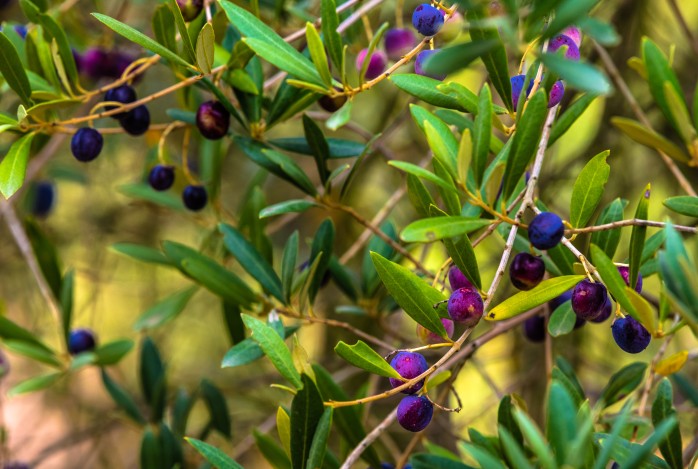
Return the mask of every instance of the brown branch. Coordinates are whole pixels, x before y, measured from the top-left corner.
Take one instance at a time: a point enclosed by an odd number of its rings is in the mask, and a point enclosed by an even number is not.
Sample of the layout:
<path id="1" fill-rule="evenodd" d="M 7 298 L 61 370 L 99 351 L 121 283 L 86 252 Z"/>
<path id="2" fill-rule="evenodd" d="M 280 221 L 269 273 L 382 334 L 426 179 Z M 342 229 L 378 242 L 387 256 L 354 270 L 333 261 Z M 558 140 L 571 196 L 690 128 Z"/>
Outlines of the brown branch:
<path id="1" fill-rule="evenodd" d="M 566 234 L 575 234 L 590 233 L 604 231 L 622 227 L 633 226 L 641 226 L 662 228 L 668 225 L 667 223 L 655 221 L 639 219 L 628 219 L 611 223 L 581 228 L 570 229 L 565 231 Z M 695 234 L 698 233 L 698 228 L 679 225 L 671 225 L 678 231 Z"/>

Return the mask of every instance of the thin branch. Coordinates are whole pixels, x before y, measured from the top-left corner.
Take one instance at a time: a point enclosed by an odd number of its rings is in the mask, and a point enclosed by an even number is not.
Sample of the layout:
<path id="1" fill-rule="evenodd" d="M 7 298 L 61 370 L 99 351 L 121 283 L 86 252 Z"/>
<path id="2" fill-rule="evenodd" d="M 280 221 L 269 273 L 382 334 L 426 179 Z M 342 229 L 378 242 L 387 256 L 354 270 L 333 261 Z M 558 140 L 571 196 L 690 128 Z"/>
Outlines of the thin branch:
<path id="1" fill-rule="evenodd" d="M 340 469 L 350 469 L 353 464 L 357 462 L 363 452 L 396 420 L 396 411 L 391 411 L 372 431 L 367 434 L 364 438 L 352 451 L 347 457 Z"/>
<path id="2" fill-rule="evenodd" d="M 667 223 L 655 221 L 638 219 L 628 219 L 606 224 L 566 230 L 565 234 L 575 234 L 590 233 L 604 231 L 622 227 L 633 226 L 640 226 L 664 228 L 667 224 Z M 694 227 L 678 225 L 671 225 L 678 231 L 695 234 L 698 233 L 698 228 Z"/>
<path id="3" fill-rule="evenodd" d="M 668 0 L 669 5 L 673 13 L 689 43 L 694 52 L 698 57 L 698 41 L 692 32 L 690 28 L 680 10 L 676 0 Z"/>
<path id="4" fill-rule="evenodd" d="M 636 116 L 648 129 L 652 129 L 652 125 L 630 90 L 620 73 L 613 60 L 605 49 L 595 41 L 591 40 L 595 49 L 599 54 L 603 62 L 606 69 L 628 103 Z M 686 193 L 692 196 L 697 196 L 695 191 L 682 172 L 670 157 L 660 150 L 657 150 L 665 164 L 670 170 Z"/>

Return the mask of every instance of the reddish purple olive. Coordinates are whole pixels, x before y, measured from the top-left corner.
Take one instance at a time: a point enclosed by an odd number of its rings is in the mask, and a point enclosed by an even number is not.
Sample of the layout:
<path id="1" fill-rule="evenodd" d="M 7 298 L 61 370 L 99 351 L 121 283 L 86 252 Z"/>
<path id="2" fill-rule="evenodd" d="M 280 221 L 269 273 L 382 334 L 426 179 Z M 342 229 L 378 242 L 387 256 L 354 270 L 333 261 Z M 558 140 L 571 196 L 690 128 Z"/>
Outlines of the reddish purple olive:
<path id="1" fill-rule="evenodd" d="M 582 36 L 581 32 L 579 28 L 575 26 L 570 26 L 563 30 L 561 34 L 570 38 L 575 44 L 578 48 L 581 46 Z"/>
<path id="2" fill-rule="evenodd" d="M 593 282 L 588 279 L 584 279 L 577 284 L 572 292 L 571 303 L 572 309 L 579 318 L 586 320 L 592 320 L 598 317 L 602 312 L 605 304 L 608 298 L 607 289 L 602 283 L 597 282 Z"/>
<path id="3" fill-rule="evenodd" d="M 407 396 L 402 399 L 397 408 L 397 419 L 399 424 L 405 429 L 412 432 L 418 432 L 423 430 L 430 424 L 433 414 L 433 405 L 427 397 L 423 396 Z"/>
<path id="4" fill-rule="evenodd" d="M 366 69 L 365 76 L 366 79 L 371 80 L 381 75 L 385 69 L 387 64 L 387 55 L 381 50 L 374 50 L 371 55 Z M 368 49 L 362 49 L 357 56 L 355 64 L 358 71 L 362 69 L 365 60 L 368 53 Z"/>
<path id="5" fill-rule="evenodd" d="M 393 28 L 385 32 L 384 39 L 384 47 L 387 57 L 392 61 L 397 61 L 414 48 L 417 43 L 417 39 L 414 33 L 411 29 L 403 28 Z"/>
<path id="6" fill-rule="evenodd" d="M 625 352 L 633 354 L 639 353 L 645 350 L 651 341 L 651 336 L 648 330 L 632 317 L 627 316 L 625 317 L 616 319 L 612 325 L 612 334 L 617 345 Z"/>
<path id="7" fill-rule="evenodd" d="M 423 373 L 428 369 L 428 365 L 423 355 L 413 352 L 398 352 L 393 358 L 390 363 L 391 367 L 395 369 L 402 377 L 408 380 L 415 378 Z M 401 391 L 406 394 L 414 394 L 420 390 L 423 386 L 425 380 L 423 380 Z M 396 388 L 405 382 L 396 378 L 389 378 L 390 384 L 392 388 Z"/>
<path id="8" fill-rule="evenodd" d="M 630 272 L 628 266 L 617 266 L 617 270 L 621 275 L 626 285 L 630 286 L 629 285 L 630 279 L 629 281 Z M 637 281 L 634 288 L 637 293 L 641 293 L 643 286 L 643 282 L 642 275 L 638 274 Z"/>
<path id="9" fill-rule="evenodd" d="M 526 291 L 530 290 L 539 284 L 542 280 L 545 274 L 545 265 L 542 258 L 534 256 L 528 253 L 523 252 L 517 254 L 512 261 L 509 270 L 510 279 L 512 283 L 517 289 Z"/>
<path id="10" fill-rule="evenodd" d="M 480 320 L 483 314 L 484 308 L 484 302 L 479 292 L 465 288 L 460 288 L 452 293 L 448 301 L 448 313 L 452 320 L 456 322 L 462 323 L 467 327 L 474 327 Z"/>
<path id="11" fill-rule="evenodd" d="M 196 118 L 196 125 L 202 135 L 206 138 L 212 140 L 222 139 L 227 134 L 230 123 L 230 114 L 224 106 L 218 101 L 209 101 L 201 104 L 197 111 Z"/>
<path id="12" fill-rule="evenodd" d="M 442 337 L 419 324 L 418 323 L 416 330 L 417 335 L 420 341 L 425 345 L 441 343 L 445 342 Z M 447 335 L 450 339 L 452 337 L 454 330 L 454 322 L 450 319 L 445 318 L 441 318 L 441 321 L 447 333 Z"/>
<path id="13" fill-rule="evenodd" d="M 553 53 L 564 46 L 566 46 L 567 50 L 565 56 L 568 60 L 577 61 L 580 59 L 580 53 L 579 49 L 577 45 L 573 39 L 565 35 L 557 35 L 550 40 L 548 48 L 548 53 Z"/>
<path id="14" fill-rule="evenodd" d="M 449 282 L 452 291 L 464 288 L 472 290 L 475 290 L 475 287 L 457 266 L 453 265 L 450 269 L 448 274 Z"/>

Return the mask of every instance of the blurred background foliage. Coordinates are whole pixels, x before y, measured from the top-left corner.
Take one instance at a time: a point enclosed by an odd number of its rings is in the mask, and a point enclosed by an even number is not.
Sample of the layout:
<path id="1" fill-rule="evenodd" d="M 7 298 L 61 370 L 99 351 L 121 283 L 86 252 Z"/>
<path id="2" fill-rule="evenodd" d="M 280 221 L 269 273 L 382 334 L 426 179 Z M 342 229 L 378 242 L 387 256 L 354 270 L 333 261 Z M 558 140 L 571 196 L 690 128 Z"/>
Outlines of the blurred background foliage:
<path id="1" fill-rule="evenodd" d="M 178 271 L 136 262 L 109 249 L 114 243 L 127 242 L 156 247 L 165 238 L 220 254 L 221 246 L 211 240 L 217 222 L 209 209 L 198 214 L 164 208 L 125 196 L 120 187 L 144 180 L 146 163 L 153 160 L 159 132 L 151 131 L 141 138 L 106 134 L 104 153 L 87 167 L 70 158 L 67 138 L 38 177 L 56 182 L 57 201 L 50 216 L 35 221 L 56 245 L 64 268 L 76 270 L 75 325 L 93 327 L 102 342 L 124 337 L 139 338 L 132 326 L 139 315 L 158 300 L 189 285 Z M 104 390 L 97 369 L 91 368 L 70 376 L 48 390 L 3 400 L 2 409 L 10 457 L 39 463 L 36 467 L 135 467 L 141 431 L 124 419 Z M 201 289 L 177 319 L 149 332 L 165 359 L 172 394 L 179 386 L 192 393 L 204 376 L 215 382 L 226 394 L 234 428 L 231 442 L 216 434 L 209 441 L 224 449 L 246 467 L 267 467 L 252 443 L 251 429 L 267 432 L 274 427 L 274 412 L 279 402 L 290 404 L 288 393 L 269 387 L 277 375 L 266 359 L 242 368 L 220 369 L 220 360 L 230 346 L 220 310 L 220 301 Z M 665 220 L 666 210 L 658 201 L 681 192 L 655 152 L 630 140 L 609 124 L 610 116 L 631 116 L 628 106 L 618 92 L 597 100 L 550 150 L 540 183 L 540 197 L 552 210 L 565 215 L 574 179 L 589 157 L 610 148 L 611 178 L 601 206 L 617 197 L 629 198 L 631 208 L 649 181 L 653 187 L 650 219 Z M 543 345 L 527 343 L 518 329 L 491 342 L 467 363 L 456 384 L 465 406 L 460 414 L 440 414 L 427 432 L 427 439 L 451 449 L 469 425 L 484 433 L 496 432 L 496 404 L 503 393 L 514 392 L 524 397 L 532 416 L 539 418 L 546 384 Z M 376 133 L 390 132 L 377 151 L 364 161 L 346 202 L 369 220 L 404 183 L 402 174 L 384 163 L 391 158 L 419 163 L 429 152 L 425 139 L 407 112 L 411 98 L 386 80 L 374 90 L 356 97 L 351 125 L 327 135 L 363 142 Z M 689 102 L 693 99 L 697 57 L 692 52 L 665 0 L 603 0 L 593 15 L 614 25 L 620 36 L 620 44 L 608 50 L 659 134 L 677 138 L 650 97 L 646 83 L 625 62 L 640 54 L 640 38 L 646 34 L 666 51 L 675 45 L 674 66 Z M 31 274 L 4 223 L 0 225 L 0 295 L 6 315 L 54 344 L 60 338 Z M 80 0 L 61 2 L 61 19 L 76 50 L 95 45 L 126 50 L 137 56 L 142 52 L 98 23 L 89 13 L 98 10 L 149 33 L 151 13 L 158 2 L 142 0 L 118 2 Z M 613 372 L 636 358 L 619 352 L 605 324 L 586 326 L 554 342 L 554 351 L 573 363 L 589 396 L 599 392 Z M 255 183 L 268 204 L 301 196 L 302 192 L 273 176 L 266 176 L 232 143 L 223 156 L 220 202 L 223 211 L 235 217 Z M 375 376 L 365 382 L 331 350 L 338 340 L 355 341 L 348 332 L 313 324 L 299 331 L 300 340 L 312 359 L 330 368 L 349 395 L 386 388 L 385 379 Z M 273 218 L 267 225 L 277 260 L 288 236 L 296 229 L 301 233 L 301 260 L 310 253 L 309 241 L 322 220 L 331 214 L 336 226 L 335 254 L 342 254 L 364 230 L 347 215 L 313 209 L 286 223 Z M 337 306 L 351 303 L 332 282 L 319 293 L 316 308 L 324 316 L 341 318 L 364 330 L 389 337 L 400 347 L 416 345 L 413 320 L 397 313 L 377 320 L 334 312 Z M 318 16 L 319 2 L 288 2 L 284 18 L 269 21 L 283 35 L 302 27 L 306 18 Z M 492 278 L 504 241 L 491 237 L 476 250 L 485 283 Z M 40 364 L 10 353 L 12 372 L 2 385 L 4 389 L 43 371 Z M 132 353 L 113 371 L 121 384 L 138 397 L 137 353 Z M 174 76 L 156 67 L 136 86 L 141 97 L 174 83 Z M 681 411 L 692 406 L 679 388 L 676 404 L 684 435 L 698 434 L 698 414 Z M 450 78 L 477 91 L 487 76 L 480 61 Z M 150 105 L 153 123 L 169 122 L 165 109 L 184 106 L 181 96 L 170 95 Z M 388 218 L 398 227 L 403 227 L 417 216 L 404 196 Z M 434 272 L 442 263 L 446 252 L 438 246 L 413 250 Z M 368 429 L 394 408 L 393 399 L 363 409 Z M 195 165 L 212 164 L 213 144 L 194 137 Z M 698 33 L 698 1 L 679 0 L 679 6 L 692 31 Z M 200 401 L 193 411 L 188 433 L 195 436 L 204 430 L 208 413 Z M 296 118 L 270 131 L 268 138 L 301 135 L 303 122 Z M 373 25 L 393 20 L 394 2 L 388 0 L 369 16 Z M 378 444 L 402 448 L 410 435 L 395 426 Z M 4 25 L 26 21 L 14 1 L 0 11 Z M 686 328 L 670 344 L 667 355 L 696 343 Z M 698 383 L 698 364 L 694 359 L 681 371 L 686 380 Z M 367 42 L 355 29 L 350 53 L 356 54 Z M 313 158 L 299 157 L 295 159 L 310 175 L 315 175 Z M 655 340 L 639 359 L 649 361 L 662 342 Z M 521 54 L 510 50 L 510 71 L 514 74 Z M 698 170 L 683 167 L 691 182 L 698 188 Z M 590 63 L 598 58 L 588 43 L 581 48 Z M 626 229 L 617 259 L 623 258 L 630 232 Z M 311 108 L 313 118 L 323 119 L 328 115 L 316 105 Z M 656 278 L 648 278 L 645 291 L 657 291 Z M 360 271 L 362 254 L 348 264 L 356 272 Z M 685 244 L 696 256 L 698 244 L 690 237 Z M 6 134 L 0 135 L 0 148 L 6 149 L 11 140 Z M 6 109 L 11 96 L 0 95 L 0 108 Z M 499 295 L 511 295 L 513 288 L 505 285 Z M 419 2 L 406 1 L 406 13 Z M 563 106 L 575 97 L 567 93 Z M 177 137 L 171 148 L 176 155 Z M 193 101 L 208 99 L 202 94 Z"/>

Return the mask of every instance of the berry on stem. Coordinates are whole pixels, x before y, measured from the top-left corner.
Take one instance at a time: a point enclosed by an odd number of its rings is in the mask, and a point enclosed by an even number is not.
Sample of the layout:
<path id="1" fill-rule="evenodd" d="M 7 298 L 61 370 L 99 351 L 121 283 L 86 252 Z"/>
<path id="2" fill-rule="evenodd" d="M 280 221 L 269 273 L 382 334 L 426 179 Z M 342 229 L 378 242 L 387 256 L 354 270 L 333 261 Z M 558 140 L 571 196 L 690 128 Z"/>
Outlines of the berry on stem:
<path id="1" fill-rule="evenodd" d="M 428 369 L 428 365 L 423 355 L 413 352 L 398 352 L 393 358 L 390 363 L 391 367 L 395 369 L 402 377 L 409 380 L 417 377 Z M 402 391 L 404 394 L 414 394 L 423 387 L 424 379 Z M 405 382 L 396 378 L 389 378 L 392 389 L 401 385 Z"/>
<path id="2" fill-rule="evenodd" d="M 81 328 L 79 329 L 75 329 L 70 332 L 68 340 L 68 350 L 71 355 L 76 355 L 84 352 L 93 350 L 96 345 L 96 338 L 92 330 L 85 328 Z"/>
<path id="3" fill-rule="evenodd" d="M 536 343 L 544 341 L 546 332 L 545 323 L 545 317 L 540 315 L 536 315 L 529 318 L 525 320 L 523 324 L 523 328 L 524 336 L 529 340 Z"/>
<path id="4" fill-rule="evenodd" d="M 541 282 L 545 274 L 545 265 L 542 259 L 527 253 L 517 253 L 510 266 L 509 273 L 512 284 L 518 289 L 526 291 L 532 289 Z"/>
<path id="5" fill-rule="evenodd" d="M 571 298 L 571 305 L 573 310 L 578 317 L 587 320 L 592 320 L 596 318 L 601 314 L 608 299 L 607 290 L 603 284 L 584 279 L 575 286 Z"/>
<path id="6" fill-rule="evenodd" d="M 149 174 L 148 181 L 152 188 L 158 191 L 163 191 L 169 189 L 173 185 L 175 177 L 174 166 L 156 165 L 151 170 Z"/>
<path id="7" fill-rule="evenodd" d="M 575 26 L 570 26 L 563 30 L 561 34 L 570 38 L 575 44 L 578 48 L 581 46 L 582 36 L 581 32 L 579 28 Z"/>
<path id="8" fill-rule="evenodd" d="M 557 80 L 553 85 L 550 91 L 549 96 L 548 108 L 551 108 L 557 105 L 561 102 L 564 95 L 565 90 L 563 82 L 561 80 Z"/>
<path id="9" fill-rule="evenodd" d="M 446 78 L 447 74 L 438 74 L 426 72 L 423 67 L 426 60 L 431 56 L 440 51 L 437 49 L 427 49 L 421 51 L 417 54 L 414 66 L 414 70 L 416 74 L 429 77 L 437 80 L 442 81 Z"/>
<path id="10" fill-rule="evenodd" d="M 453 265 L 450 269 L 448 275 L 449 282 L 452 291 L 453 291 L 463 288 L 474 290 L 476 289 L 473 285 L 457 266 Z"/>
<path id="11" fill-rule="evenodd" d="M 629 282 L 630 282 L 629 278 L 630 272 L 628 266 L 617 266 L 617 270 L 621 275 L 625 283 L 629 286 Z M 642 293 L 643 284 L 642 275 L 638 273 L 638 278 L 634 288 L 637 293 Z"/>
<path id="12" fill-rule="evenodd" d="M 203 0 L 177 0 L 177 4 L 182 14 L 184 21 L 188 22 L 192 21 L 198 17 L 201 12 L 203 8 Z"/>
<path id="13" fill-rule="evenodd" d="M 551 249 L 558 245 L 564 234 L 564 225 L 561 218 L 557 215 L 551 212 L 542 212 L 535 217 L 529 225 L 528 230 L 529 240 L 534 247 L 541 250 Z"/>
<path id="14" fill-rule="evenodd" d="M 219 101 L 208 101 L 201 104 L 197 111 L 196 118 L 196 125 L 203 137 L 212 140 L 222 139 L 227 134 L 230 123 L 230 114 Z"/>
<path id="15" fill-rule="evenodd" d="M 433 405 L 426 396 L 407 396 L 402 399 L 397 408 L 397 419 L 400 425 L 405 429 L 412 432 L 417 432 L 421 431 L 427 427 L 431 420 L 433 415 Z"/>
<path id="16" fill-rule="evenodd" d="M 337 111 L 346 103 L 347 99 L 346 95 L 340 95 L 333 97 L 328 95 L 324 95 L 318 100 L 318 104 L 327 112 L 333 113 Z"/>
<path id="17" fill-rule="evenodd" d="M 184 190 L 182 195 L 182 199 L 184 204 L 187 209 L 194 211 L 198 211 L 204 208 L 207 202 L 207 194 L 206 190 L 203 186 L 193 185 L 188 185 Z"/>
<path id="18" fill-rule="evenodd" d="M 567 51 L 565 52 L 565 56 L 568 60 L 577 61 L 580 59 L 580 52 L 578 47 L 574 40 L 567 36 L 562 34 L 554 37 L 550 40 L 547 51 L 550 53 L 554 53 L 562 47 L 565 46 L 567 47 Z"/>
<path id="19" fill-rule="evenodd" d="M 419 324 L 418 323 L 416 330 L 417 335 L 421 343 L 425 345 L 441 343 L 445 341 L 442 337 Z M 454 331 L 454 322 L 450 319 L 445 318 L 441 318 L 441 322 L 446 330 L 448 338 L 451 338 Z"/>
<path id="20" fill-rule="evenodd" d="M 444 15 L 442 11 L 428 4 L 421 4 L 415 8 L 412 18 L 412 23 L 415 28 L 421 35 L 429 37 L 434 35 L 443 27 L 444 21 Z"/>
<path id="21" fill-rule="evenodd" d="M 106 92 L 104 97 L 104 101 L 111 101 L 126 104 L 136 101 L 137 97 L 135 90 L 130 85 L 123 85 L 116 88 L 111 89 Z M 128 113 L 124 112 L 112 116 L 110 117 L 117 119 L 123 118 Z M 117 108 L 117 106 L 113 106 L 105 106 L 105 110 L 112 110 Z"/>
<path id="22" fill-rule="evenodd" d="M 135 136 L 141 135 L 147 131 L 150 125 L 150 116 L 148 108 L 145 105 L 141 105 L 129 111 L 125 115 L 120 118 L 120 123 L 123 129 L 129 134 Z"/>
<path id="23" fill-rule="evenodd" d="M 628 316 L 616 319 L 612 325 L 612 332 L 614 339 L 619 347 L 626 352 L 633 354 L 639 353 L 646 349 L 651 340 L 651 336 L 648 330 L 632 317 Z"/>
<path id="24" fill-rule="evenodd" d="M 73 155 L 78 161 L 87 162 L 94 160 L 101 152 L 103 145 L 103 138 L 100 132 L 93 128 L 89 127 L 84 127 L 79 129 L 73 136 L 71 140 L 71 151 Z"/>
<path id="25" fill-rule="evenodd" d="M 384 49 L 389 60 L 397 61 L 414 48 L 417 43 L 417 39 L 414 33 L 411 29 L 401 28 L 394 28 L 387 30 L 384 36 Z"/>
<path id="26" fill-rule="evenodd" d="M 526 75 L 521 74 L 511 77 L 510 80 L 512 91 L 512 97 L 514 110 L 518 107 L 518 103 L 521 95 L 522 90 L 525 88 L 527 89 L 526 96 L 525 94 L 524 99 L 527 97 L 532 85 L 533 80 L 529 81 L 529 86 L 525 86 L 525 81 Z"/>
<path id="27" fill-rule="evenodd" d="M 376 78 L 382 74 L 387 64 L 387 56 L 382 50 L 374 50 L 369 59 L 369 62 L 366 69 L 365 78 L 370 80 Z M 360 51 L 356 59 L 355 63 L 357 70 L 361 70 L 369 50 L 365 48 Z"/>
<path id="28" fill-rule="evenodd" d="M 604 322 L 606 320 L 612 315 L 613 309 L 611 301 L 609 296 L 607 296 L 605 301 L 602 307 L 599 315 L 591 320 L 591 322 L 598 323 Z"/>
<path id="29" fill-rule="evenodd" d="M 448 301 L 448 314 L 454 321 L 462 323 L 467 327 L 473 327 L 479 322 L 482 316 L 484 308 L 484 303 L 480 293 L 474 290 L 465 288 L 460 288 L 452 293 Z"/>

